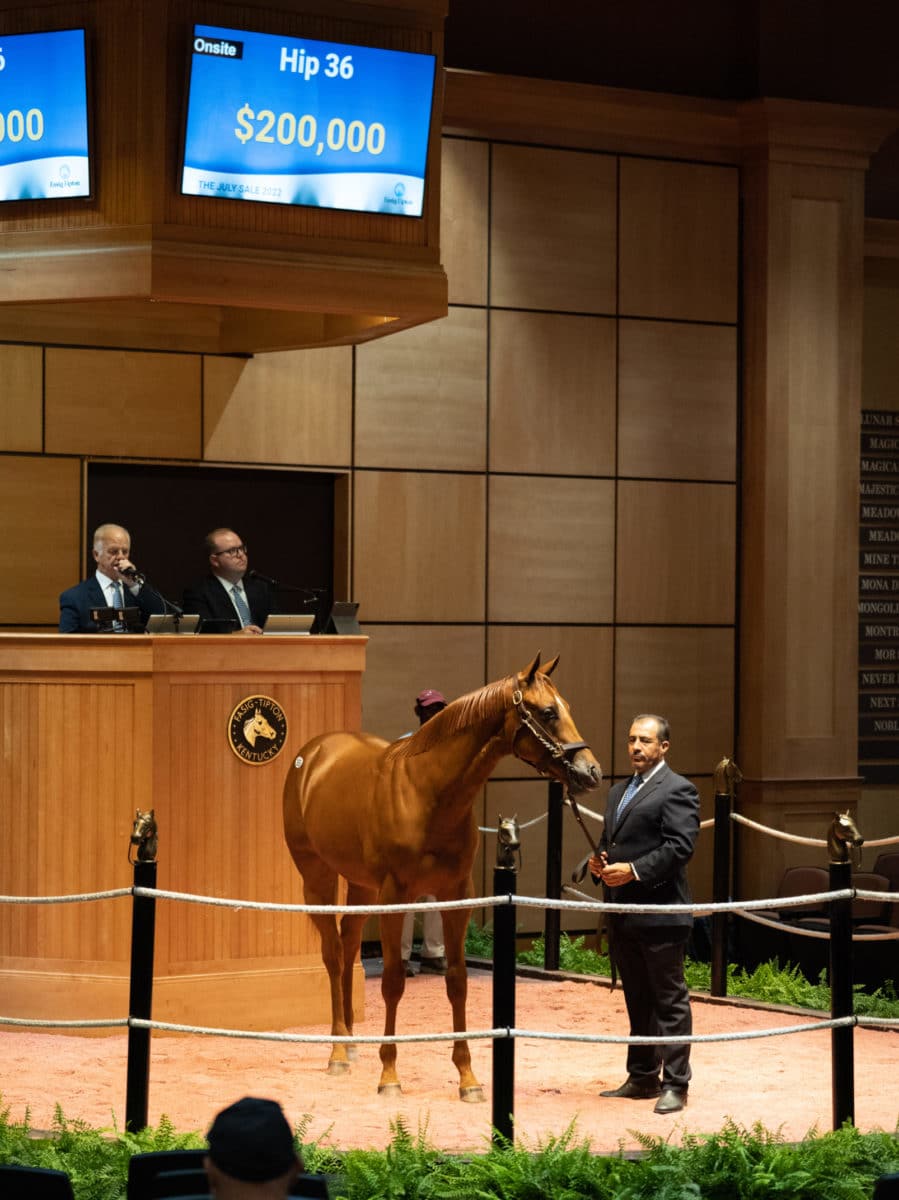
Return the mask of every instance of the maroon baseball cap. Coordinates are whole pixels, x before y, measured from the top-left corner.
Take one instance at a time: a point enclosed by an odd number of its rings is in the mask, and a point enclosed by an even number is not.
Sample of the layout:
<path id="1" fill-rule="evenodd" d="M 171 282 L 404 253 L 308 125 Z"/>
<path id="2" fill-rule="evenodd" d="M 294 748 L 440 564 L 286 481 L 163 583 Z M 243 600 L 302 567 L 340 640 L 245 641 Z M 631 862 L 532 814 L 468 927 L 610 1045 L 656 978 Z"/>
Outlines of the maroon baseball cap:
<path id="1" fill-rule="evenodd" d="M 425 689 L 418 694 L 416 698 L 416 705 L 421 708 L 427 708 L 436 705 L 440 705 L 445 706 L 447 703 L 442 693 L 433 689 Z"/>

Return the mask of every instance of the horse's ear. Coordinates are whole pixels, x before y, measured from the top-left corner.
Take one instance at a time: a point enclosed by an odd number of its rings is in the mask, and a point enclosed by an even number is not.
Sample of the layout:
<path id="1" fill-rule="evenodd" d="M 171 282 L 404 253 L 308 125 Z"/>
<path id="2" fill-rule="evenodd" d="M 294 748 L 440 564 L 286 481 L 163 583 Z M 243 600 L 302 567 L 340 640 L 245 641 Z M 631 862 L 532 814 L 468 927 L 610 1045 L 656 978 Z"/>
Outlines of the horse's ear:
<path id="1" fill-rule="evenodd" d="M 541 667 L 541 670 L 544 675 L 549 676 L 552 674 L 558 664 L 560 657 L 559 653 L 551 661 Z"/>
<path id="2" fill-rule="evenodd" d="M 524 678 L 525 685 L 529 685 L 533 683 L 536 674 L 539 668 L 541 653 L 539 650 L 537 655 L 530 665 L 523 670 L 521 674 Z"/>

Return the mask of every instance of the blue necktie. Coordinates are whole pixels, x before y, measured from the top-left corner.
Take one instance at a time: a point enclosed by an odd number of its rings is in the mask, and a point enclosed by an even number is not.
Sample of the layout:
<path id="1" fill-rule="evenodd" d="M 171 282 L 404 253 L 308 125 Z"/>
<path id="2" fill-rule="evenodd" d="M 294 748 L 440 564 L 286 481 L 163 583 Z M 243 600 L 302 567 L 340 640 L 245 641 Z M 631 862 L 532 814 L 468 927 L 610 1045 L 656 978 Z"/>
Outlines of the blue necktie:
<path id="1" fill-rule="evenodd" d="M 120 610 L 124 608 L 124 601 L 121 583 L 117 581 L 113 581 L 112 587 L 113 597 L 113 607 Z M 112 627 L 114 632 L 125 632 L 125 623 L 117 619 L 113 623 Z"/>
<path id="2" fill-rule="evenodd" d="M 243 628 L 252 622 L 250 610 L 246 600 L 240 589 L 236 585 L 232 585 L 231 591 L 238 614 Z"/>
<path id="3" fill-rule="evenodd" d="M 630 781 L 618 805 L 616 816 L 616 821 L 620 819 L 625 810 L 637 792 L 643 781 L 643 777 L 639 774 L 635 774 Z"/>

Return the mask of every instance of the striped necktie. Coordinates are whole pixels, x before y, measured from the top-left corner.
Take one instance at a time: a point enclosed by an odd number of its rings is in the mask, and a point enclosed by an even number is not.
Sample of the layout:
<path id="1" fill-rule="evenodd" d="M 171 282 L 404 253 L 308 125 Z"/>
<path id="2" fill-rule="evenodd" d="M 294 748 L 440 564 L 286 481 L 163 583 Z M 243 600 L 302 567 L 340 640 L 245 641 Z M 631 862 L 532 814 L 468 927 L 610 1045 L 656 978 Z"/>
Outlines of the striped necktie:
<path id="1" fill-rule="evenodd" d="M 251 613 L 247 602 L 243 593 L 236 585 L 232 585 L 231 594 L 243 628 L 252 623 Z"/>
<path id="2" fill-rule="evenodd" d="M 643 777 L 636 773 L 631 779 L 618 805 L 616 816 L 616 820 L 620 820 L 623 813 L 634 797 L 643 782 Z"/>

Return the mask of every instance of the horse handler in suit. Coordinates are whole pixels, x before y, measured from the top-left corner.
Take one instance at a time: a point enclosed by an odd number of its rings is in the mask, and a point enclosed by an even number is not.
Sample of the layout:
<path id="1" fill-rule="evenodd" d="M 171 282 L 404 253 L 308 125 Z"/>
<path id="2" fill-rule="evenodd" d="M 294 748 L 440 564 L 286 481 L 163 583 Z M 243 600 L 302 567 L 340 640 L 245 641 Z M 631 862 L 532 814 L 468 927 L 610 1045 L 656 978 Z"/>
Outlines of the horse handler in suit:
<path id="1" fill-rule="evenodd" d="M 234 633 L 261 634 L 270 612 L 271 599 L 268 585 L 248 571 L 248 547 L 233 530 L 222 527 L 211 530 L 204 541 L 211 572 L 202 580 L 186 588 L 183 595 L 184 612 L 197 613 L 204 619 L 231 619 L 240 622 Z"/>
<path id="2" fill-rule="evenodd" d="M 691 899 L 685 872 L 699 831 L 699 798 L 693 783 L 669 769 L 666 760 L 670 734 L 668 722 L 661 716 L 646 714 L 635 717 L 628 733 L 628 752 L 635 775 L 610 789 L 598 854 L 590 857 L 589 866 L 594 883 L 602 882 L 605 901 L 647 905 L 689 904 Z M 692 1012 L 684 975 L 685 946 L 692 927 L 691 913 L 609 914 L 609 950 L 623 986 L 632 1036 L 689 1036 L 692 1032 Z M 690 1078 L 690 1044 L 629 1044 L 627 1056 L 627 1079 L 620 1087 L 599 1093 L 606 1098 L 657 1099 L 654 1112 L 667 1115 L 685 1108 Z"/>
<path id="3" fill-rule="evenodd" d="M 131 538 L 127 528 L 106 522 L 96 528 L 93 538 L 93 556 L 97 566 L 93 576 L 63 591 L 59 598 L 60 615 L 58 628 L 60 633 L 97 633 L 98 625 L 91 619 L 91 611 L 96 609 L 134 607 L 139 609 L 145 625 L 149 614 L 165 612 L 164 600 L 151 588 L 146 586 L 130 559 Z"/>

